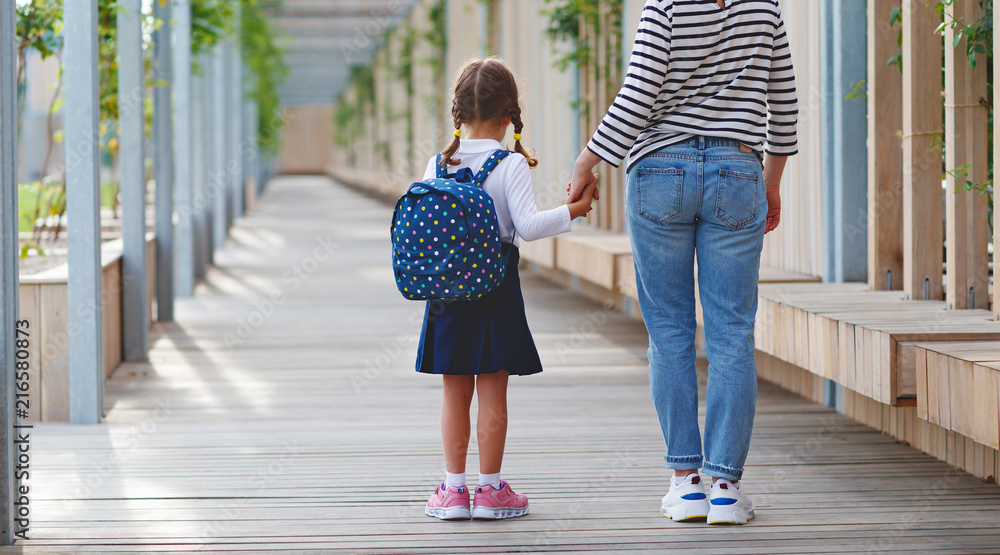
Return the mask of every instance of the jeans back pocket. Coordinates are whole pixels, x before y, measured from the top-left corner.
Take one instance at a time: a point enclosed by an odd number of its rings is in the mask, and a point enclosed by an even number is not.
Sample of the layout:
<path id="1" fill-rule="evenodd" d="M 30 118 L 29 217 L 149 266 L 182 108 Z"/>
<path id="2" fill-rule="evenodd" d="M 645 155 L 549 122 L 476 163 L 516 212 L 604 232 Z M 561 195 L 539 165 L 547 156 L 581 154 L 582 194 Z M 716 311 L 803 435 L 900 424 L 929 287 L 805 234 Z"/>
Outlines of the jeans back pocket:
<path id="1" fill-rule="evenodd" d="M 637 210 L 640 216 L 655 223 L 662 224 L 669 223 L 678 217 L 682 210 L 682 200 L 684 177 L 684 171 L 680 169 L 671 169 L 649 168 L 639 167 L 637 171 L 636 186 Z"/>
<path id="2" fill-rule="evenodd" d="M 716 208 L 716 217 L 734 231 L 747 226 L 757 218 L 759 201 L 759 176 L 755 174 L 728 170 L 720 170 Z"/>

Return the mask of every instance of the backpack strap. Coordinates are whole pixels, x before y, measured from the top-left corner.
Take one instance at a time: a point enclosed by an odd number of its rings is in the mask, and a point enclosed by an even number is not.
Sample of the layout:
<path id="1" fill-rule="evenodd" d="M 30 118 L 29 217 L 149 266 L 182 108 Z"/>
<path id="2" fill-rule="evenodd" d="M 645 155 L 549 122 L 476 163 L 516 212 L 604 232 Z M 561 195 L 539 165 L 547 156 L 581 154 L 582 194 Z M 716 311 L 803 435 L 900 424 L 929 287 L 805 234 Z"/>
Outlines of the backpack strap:
<path id="1" fill-rule="evenodd" d="M 446 178 L 447 174 L 447 169 L 441 165 L 442 159 L 442 154 L 438 152 L 436 159 L 436 177 L 440 179 Z"/>
<path id="2" fill-rule="evenodd" d="M 511 151 L 505 150 L 496 150 L 490 157 L 473 179 L 473 183 L 478 187 L 482 187 L 485 181 L 490 174 L 497 166 L 501 161 L 511 154 Z"/>

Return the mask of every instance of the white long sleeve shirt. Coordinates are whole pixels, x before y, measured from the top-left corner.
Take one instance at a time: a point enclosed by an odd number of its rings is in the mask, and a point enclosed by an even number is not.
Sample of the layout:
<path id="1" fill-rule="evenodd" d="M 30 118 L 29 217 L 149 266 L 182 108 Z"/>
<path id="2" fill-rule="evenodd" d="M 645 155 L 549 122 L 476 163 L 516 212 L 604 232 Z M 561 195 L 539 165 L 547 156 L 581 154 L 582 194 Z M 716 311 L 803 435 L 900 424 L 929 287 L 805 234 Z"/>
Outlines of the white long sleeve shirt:
<path id="1" fill-rule="evenodd" d="M 624 84 L 587 148 L 616 167 L 629 155 L 628 170 L 648 154 L 698 135 L 738 140 L 760 152 L 789 157 L 797 152 L 796 126 L 798 113 L 795 80 L 788 41 L 777 0 L 725 0 L 726 8 L 720 8 L 716 0 L 646 0 Z"/>
<path id="2" fill-rule="evenodd" d="M 532 241 L 571 231 L 570 208 L 566 205 L 540 212 L 536 204 L 531 183 L 530 169 L 524 156 L 514 152 L 500 162 L 484 183 L 483 188 L 493 199 L 500 227 L 502 241 L 509 242 L 515 233 L 513 244 L 519 247 L 518 237 Z M 462 140 L 458 151 L 452 158 L 460 160 L 461 165 L 448 167 L 448 173 L 453 173 L 459 169 L 468 167 L 476 172 L 486 161 L 491 153 L 504 147 L 492 138 L 471 140 Z M 436 178 L 436 156 L 429 160 L 423 179 Z"/>

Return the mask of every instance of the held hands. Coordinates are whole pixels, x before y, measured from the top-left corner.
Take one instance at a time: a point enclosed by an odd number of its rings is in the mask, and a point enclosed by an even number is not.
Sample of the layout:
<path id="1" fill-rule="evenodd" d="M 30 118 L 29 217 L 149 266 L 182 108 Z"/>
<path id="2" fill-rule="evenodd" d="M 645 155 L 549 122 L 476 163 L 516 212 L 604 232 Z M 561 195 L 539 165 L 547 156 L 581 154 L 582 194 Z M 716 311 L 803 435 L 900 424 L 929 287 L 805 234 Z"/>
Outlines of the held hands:
<path id="1" fill-rule="evenodd" d="M 585 184 L 579 195 L 577 200 L 567 199 L 567 204 L 569 207 L 571 219 L 575 219 L 581 216 L 585 216 L 593 209 L 592 204 L 594 200 L 598 197 L 598 184 L 600 180 L 599 174 L 591 174 L 591 180 Z"/>
<path id="2" fill-rule="evenodd" d="M 592 152 L 588 149 L 584 149 L 579 156 L 575 164 L 573 175 L 568 194 L 568 202 L 572 202 L 581 198 L 582 193 L 587 186 L 594 181 L 595 177 L 593 171 L 595 167 L 601 160 Z M 593 199 L 596 200 L 600 199 L 599 189 L 593 192 Z"/>

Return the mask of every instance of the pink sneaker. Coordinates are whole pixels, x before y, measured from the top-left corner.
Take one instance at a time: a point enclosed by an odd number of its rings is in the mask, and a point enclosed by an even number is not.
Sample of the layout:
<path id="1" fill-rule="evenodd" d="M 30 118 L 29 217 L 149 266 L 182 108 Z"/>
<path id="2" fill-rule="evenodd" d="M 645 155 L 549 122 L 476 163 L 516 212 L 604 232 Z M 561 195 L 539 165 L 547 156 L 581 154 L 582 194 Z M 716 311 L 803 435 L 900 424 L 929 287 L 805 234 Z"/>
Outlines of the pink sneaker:
<path id="1" fill-rule="evenodd" d="M 469 490 L 464 486 L 446 488 L 443 482 L 428 501 L 425 510 L 427 515 L 444 520 L 451 520 L 470 519 Z"/>
<path id="2" fill-rule="evenodd" d="M 528 514 L 529 506 L 527 497 L 514 492 L 506 481 L 502 481 L 499 490 L 490 485 L 478 486 L 475 491 L 474 502 L 472 513 L 472 519 L 498 519 L 518 517 Z"/>

